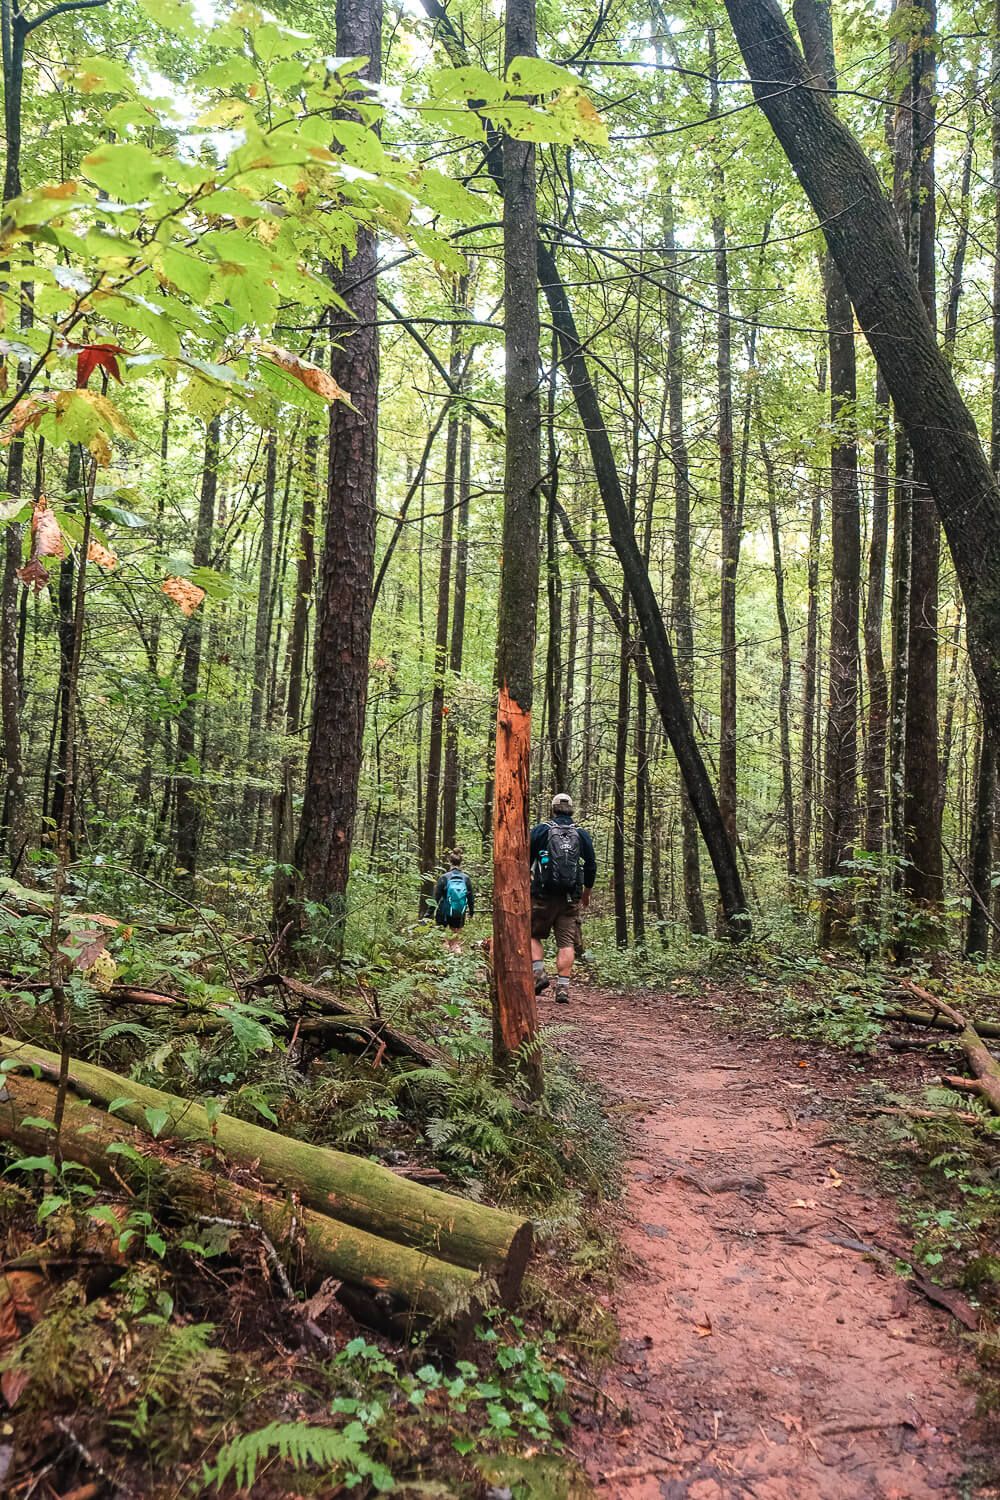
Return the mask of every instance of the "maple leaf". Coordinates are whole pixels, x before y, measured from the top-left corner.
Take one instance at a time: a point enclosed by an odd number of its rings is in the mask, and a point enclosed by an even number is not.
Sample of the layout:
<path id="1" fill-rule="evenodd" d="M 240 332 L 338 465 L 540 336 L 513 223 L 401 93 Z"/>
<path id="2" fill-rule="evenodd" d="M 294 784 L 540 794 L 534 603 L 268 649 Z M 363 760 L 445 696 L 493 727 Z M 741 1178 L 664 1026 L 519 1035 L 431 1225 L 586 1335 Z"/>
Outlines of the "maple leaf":
<path id="1" fill-rule="evenodd" d="M 183 614 L 188 617 L 192 616 L 205 598 L 205 591 L 187 580 L 179 577 L 167 577 L 161 585 L 161 591 L 176 604 Z"/>
<path id="2" fill-rule="evenodd" d="M 0 440 L 4 446 L 9 445 L 11 441 L 31 426 L 37 426 L 47 407 L 54 399 L 54 393 L 48 392 L 41 395 L 26 398 L 18 402 L 12 411 L 10 423 Z"/>
<path id="3" fill-rule="evenodd" d="M 122 384 L 117 356 L 128 353 L 123 347 L 116 344 L 106 343 L 98 343 L 80 346 L 76 345 L 72 346 L 78 349 L 76 386 L 81 389 L 86 387 L 95 369 L 102 368 L 118 382 Z"/>

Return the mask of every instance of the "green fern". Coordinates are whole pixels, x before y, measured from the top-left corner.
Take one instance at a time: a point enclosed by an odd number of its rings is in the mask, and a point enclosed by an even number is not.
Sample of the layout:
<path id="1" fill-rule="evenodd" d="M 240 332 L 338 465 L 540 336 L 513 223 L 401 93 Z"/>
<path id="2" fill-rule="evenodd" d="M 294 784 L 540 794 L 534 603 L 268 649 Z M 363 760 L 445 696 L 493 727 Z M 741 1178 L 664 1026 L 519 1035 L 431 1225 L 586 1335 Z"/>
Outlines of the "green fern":
<path id="1" fill-rule="evenodd" d="M 366 1477 L 379 1493 L 389 1493 L 395 1486 L 389 1470 L 366 1453 L 362 1447 L 368 1435 L 360 1422 L 352 1422 L 342 1430 L 299 1423 L 274 1422 L 263 1428 L 240 1436 L 220 1449 L 214 1466 L 206 1470 L 206 1482 L 214 1482 L 219 1489 L 231 1475 L 240 1489 L 251 1489 L 255 1483 L 258 1465 L 274 1456 L 298 1470 L 309 1466 L 338 1471 L 349 1486 Z"/>

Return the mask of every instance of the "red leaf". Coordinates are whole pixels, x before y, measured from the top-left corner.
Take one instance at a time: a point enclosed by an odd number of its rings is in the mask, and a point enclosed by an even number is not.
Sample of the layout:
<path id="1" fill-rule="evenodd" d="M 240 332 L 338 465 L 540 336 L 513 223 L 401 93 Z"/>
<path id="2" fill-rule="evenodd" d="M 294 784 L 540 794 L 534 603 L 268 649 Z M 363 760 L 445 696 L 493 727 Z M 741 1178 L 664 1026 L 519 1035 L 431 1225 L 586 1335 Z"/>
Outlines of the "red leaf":
<path id="1" fill-rule="evenodd" d="M 116 356 L 128 353 L 123 347 L 115 344 L 102 343 L 80 346 L 77 362 L 77 388 L 86 388 L 90 378 L 96 368 L 104 368 L 118 383 L 122 383 Z"/>

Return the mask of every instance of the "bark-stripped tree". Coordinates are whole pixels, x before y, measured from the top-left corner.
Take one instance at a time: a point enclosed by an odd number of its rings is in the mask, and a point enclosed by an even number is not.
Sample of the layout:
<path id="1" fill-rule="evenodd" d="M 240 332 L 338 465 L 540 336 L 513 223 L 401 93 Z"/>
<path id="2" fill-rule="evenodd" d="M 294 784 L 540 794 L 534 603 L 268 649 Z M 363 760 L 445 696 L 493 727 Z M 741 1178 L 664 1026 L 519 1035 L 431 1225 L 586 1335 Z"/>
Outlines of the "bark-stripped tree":
<path id="1" fill-rule="evenodd" d="M 537 1015 L 530 947 L 531 909 L 528 850 L 533 678 L 539 572 L 540 495 L 542 487 L 539 325 L 536 256 L 537 241 L 536 152 L 532 142 L 505 135 L 502 146 L 505 338 L 505 448 L 504 503 L 497 656 L 498 693 L 493 810 L 493 864 L 494 1060 L 502 1069 L 519 1059 L 534 1093 L 542 1087 L 541 1059 L 537 1049 Z M 535 0 L 507 0 L 504 58 L 508 69 L 516 58 L 536 55 Z"/>

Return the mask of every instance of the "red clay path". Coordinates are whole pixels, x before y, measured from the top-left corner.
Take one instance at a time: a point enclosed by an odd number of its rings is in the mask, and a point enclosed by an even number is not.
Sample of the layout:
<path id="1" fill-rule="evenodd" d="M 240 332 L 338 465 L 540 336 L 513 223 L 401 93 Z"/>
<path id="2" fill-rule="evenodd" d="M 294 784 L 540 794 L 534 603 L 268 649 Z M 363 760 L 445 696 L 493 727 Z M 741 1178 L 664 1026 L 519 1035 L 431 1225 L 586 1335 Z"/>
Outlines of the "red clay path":
<path id="1" fill-rule="evenodd" d="M 822 1116 L 821 1075 L 785 1045 L 724 1034 L 710 996 L 699 1000 L 648 993 L 613 994 L 578 985 L 570 1008 L 544 1004 L 544 1020 L 575 1028 L 561 1043 L 607 1091 L 629 1119 L 630 1157 L 620 1228 L 627 1262 L 612 1298 L 623 1340 L 604 1388 L 608 1408 L 602 1416 L 582 1411 L 573 1446 L 602 1495 L 627 1500 L 946 1500 L 957 1498 L 972 1416 L 973 1394 L 961 1379 L 960 1350 L 949 1315 L 931 1307 L 892 1272 L 893 1257 L 875 1244 L 902 1242 L 892 1203 L 866 1186 L 838 1131 Z"/>

